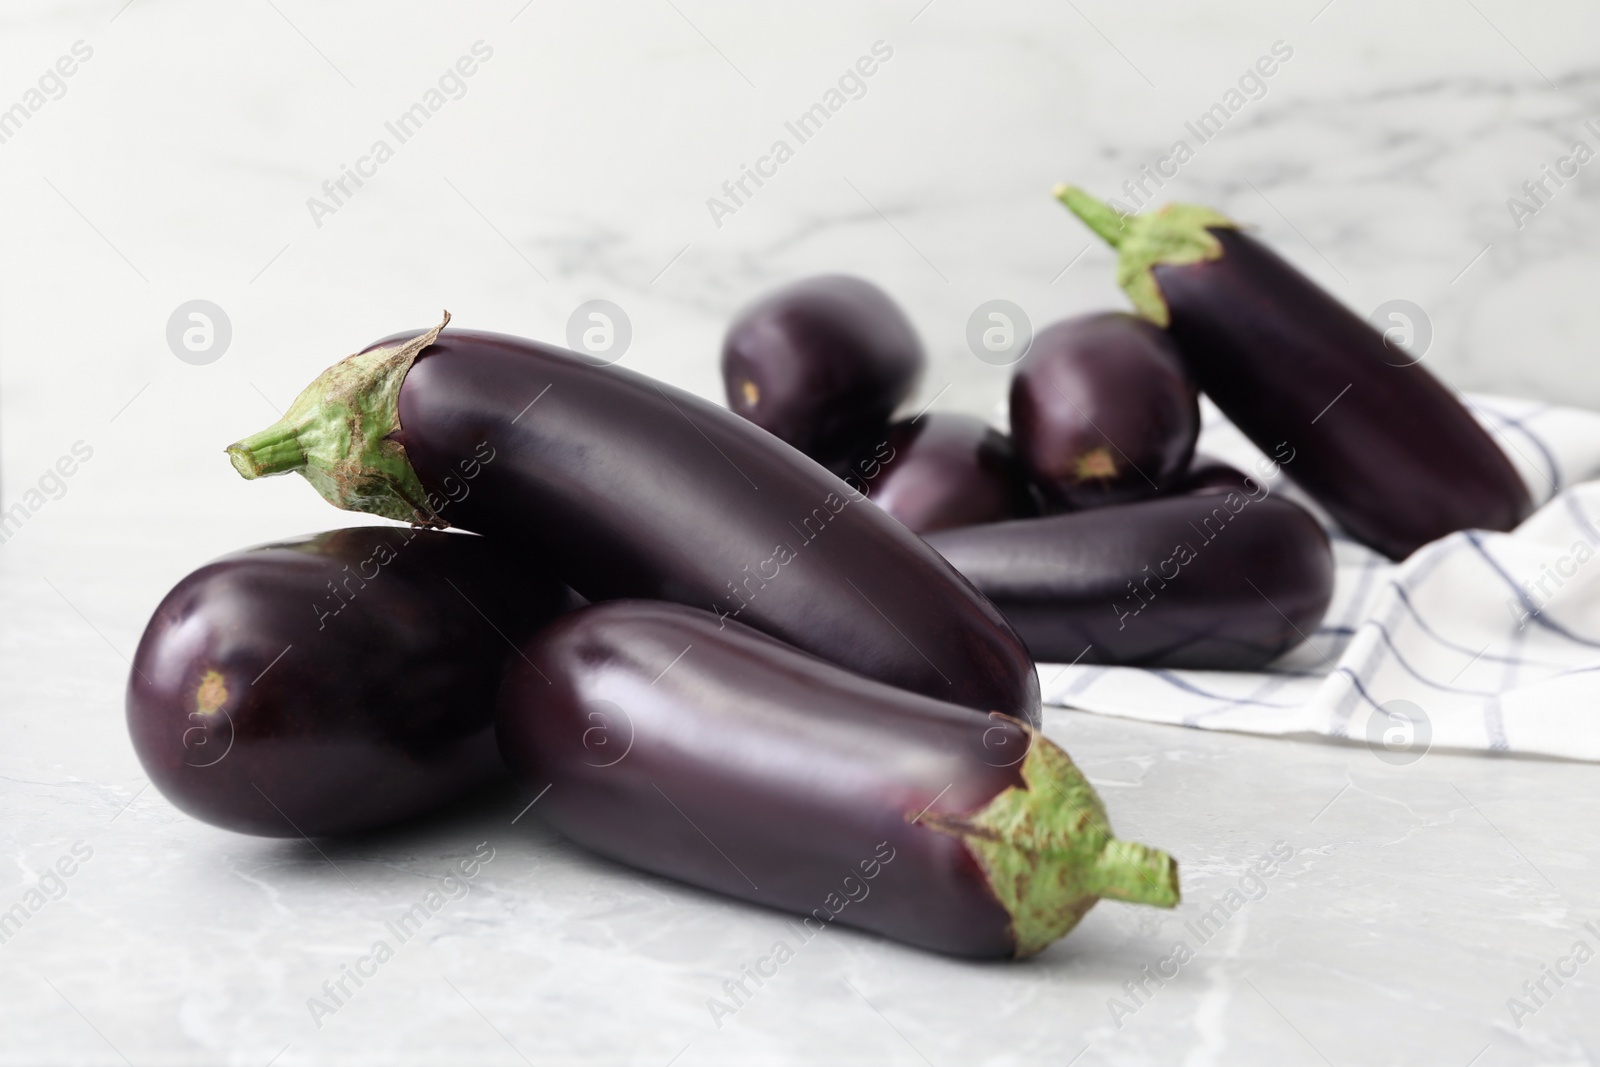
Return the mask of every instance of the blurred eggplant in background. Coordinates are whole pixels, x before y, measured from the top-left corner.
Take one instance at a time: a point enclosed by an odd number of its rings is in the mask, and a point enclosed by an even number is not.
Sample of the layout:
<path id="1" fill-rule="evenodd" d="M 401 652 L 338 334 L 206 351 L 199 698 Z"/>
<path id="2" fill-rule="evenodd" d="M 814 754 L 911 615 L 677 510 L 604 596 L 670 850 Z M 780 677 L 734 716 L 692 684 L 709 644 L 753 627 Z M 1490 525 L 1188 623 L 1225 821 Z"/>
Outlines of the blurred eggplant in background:
<path id="1" fill-rule="evenodd" d="M 1109 311 L 1066 319 L 1039 331 L 1017 369 L 1010 390 L 1010 430 L 1018 456 L 1046 498 L 1067 508 L 1078 509 L 1150 497 L 1169 489 L 1182 474 L 1191 457 L 1199 428 L 1198 394 L 1171 341 L 1162 330 L 1131 314 Z"/>
<path id="2" fill-rule="evenodd" d="M 908 318 L 885 292 L 868 281 L 846 275 L 825 275 L 798 281 L 770 293 L 741 311 L 727 330 L 722 353 L 722 372 L 729 408 L 829 468 L 837 470 L 880 442 L 895 408 L 910 396 L 925 364 L 922 344 Z"/>
<path id="3" fill-rule="evenodd" d="M 1393 559 L 1402 559 L 1422 545 L 1461 529 L 1511 530 L 1533 507 L 1526 486 L 1504 453 L 1457 397 L 1416 361 L 1390 346 L 1382 334 L 1226 217 L 1201 206 L 1174 204 L 1150 214 L 1125 215 L 1080 190 L 1062 186 L 1057 197 L 1119 252 L 1118 279 L 1141 315 L 1168 330 L 1201 389 L 1265 453 L 1287 447 L 1297 457 L 1284 468 L 1351 535 Z"/>
<path id="4" fill-rule="evenodd" d="M 1024 517 L 1038 512 L 1029 479 L 1019 464 L 1009 439 L 978 418 L 952 413 L 927 413 L 893 425 L 871 453 L 857 460 L 846 477 L 880 507 L 916 533 Z"/>
<path id="5" fill-rule="evenodd" d="M 1151 667 L 1248 670 L 1259 668 L 1303 641 L 1315 630 L 1331 601 L 1334 569 L 1328 537 L 1313 517 L 1297 505 L 1268 495 L 1265 485 L 1250 491 L 1213 490 L 933 534 L 926 539 L 1002 610 L 1038 661 Z"/>

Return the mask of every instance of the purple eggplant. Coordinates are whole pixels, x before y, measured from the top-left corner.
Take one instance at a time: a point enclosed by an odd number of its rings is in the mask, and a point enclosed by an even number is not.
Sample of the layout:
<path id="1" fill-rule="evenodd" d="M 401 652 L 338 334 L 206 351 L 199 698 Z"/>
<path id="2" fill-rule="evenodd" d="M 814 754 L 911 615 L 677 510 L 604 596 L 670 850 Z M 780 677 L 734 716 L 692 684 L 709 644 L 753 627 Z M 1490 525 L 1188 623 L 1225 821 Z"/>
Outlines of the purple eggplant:
<path id="1" fill-rule="evenodd" d="M 297 470 L 338 506 L 429 524 L 455 524 L 518 546 L 591 601 L 639 597 L 676 601 L 717 612 L 869 677 L 980 710 L 998 710 L 1036 722 L 1039 706 L 1038 681 L 1025 649 L 998 611 L 919 539 L 869 502 L 863 493 L 735 414 L 681 390 L 552 346 L 505 335 L 441 329 L 394 339 L 335 364 L 302 393 L 280 423 L 229 448 L 235 467 L 248 478 Z"/>
<path id="2" fill-rule="evenodd" d="M 1062 187 L 1057 196 L 1120 253 L 1118 277 L 1141 315 L 1169 330 L 1193 376 L 1224 413 L 1265 453 L 1286 447 L 1297 456 L 1286 472 L 1351 535 L 1393 559 L 1402 559 L 1424 544 L 1463 528 L 1510 530 L 1526 517 L 1532 506 L 1526 486 L 1504 453 L 1455 395 L 1417 362 L 1397 359 L 1381 333 L 1227 218 L 1201 206 L 1173 205 L 1152 214 L 1125 216 L 1077 189 Z"/>
<path id="3" fill-rule="evenodd" d="M 778 289 L 741 311 L 727 332 L 722 353 L 722 372 L 729 408 L 833 470 L 877 444 L 895 408 L 910 396 L 924 365 L 924 350 L 910 321 L 886 293 L 869 282 L 849 276 L 829 275 L 806 279 Z"/>
<path id="4" fill-rule="evenodd" d="M 502 690 L 497 734 L 503 755 L 519 777 L 541 796 L 538 814 L 576 842 L 626 864 L 805 917 L 792 936 L 806 940 L 833 922 L 874 931 L 920 947 L 971 958 L 1031 956 L 1068 932 L 1099 897 L 1172 907 L 1179 899 L 1176 865 L 1166 853 L 1114 839 L 1095 791 L 1059 748 L 1019 720 L 995 712 L 988 717 L 854 675 L 713 614 L 660 602 L 621 601 L 582 609 L 536 635 L 511 667 Z"/>
<path id="5" fill-rule="evenodd" d="M 1259 492 L 1260 481 L 1220 459 L 1201 453 L 1196 453 L 1188 468 L 1174 488 L 1175 493 L 1188 493 L 1237 492 L 1244 494 Z"/>
<path id="6" fill-rule="evenodd" d="M 1039 661 L 1204 669 L 1255 669 L 1300 643 L 1319 623 L 1331 599 L 1334 570 L 1328 538 L 1310 513 L 1256 485 L 1252 491 L 1203 492 L 933 534 L 928 541 L 1001 608 Z"/>
<path id="7" fill-rule="evenodd" d="M 908 528 L 917 533 L 1023 517 L 1038 513 L 1030 484 L 1018 462 L 1009 439 L 979 419 L 960 414 L 932 413 L 892 425 L 881 442 L 852 466 L 851 475 L 868 486 L 869 498 Z"/>
<path id="8" fill-rule="evenodd" d="M 1117 311 L 1080 316 L 1057 323 L 1039 332 L 1017 370 L 1010 390 L 1010 423 L 1017 454 L 1045 496 L 1061 506 L 1078 509 L 1154 496 L 1172 487 L 1188 465 L 1199 429 L 1198 393 L 1170 339 L 1162 330 L 1135 316 Z"/>
<path id="9" fill-rule="evenodd" d="M 219 559 L 186 576 L 159 605 L 137 648 L 127 692 L 127 720 L 134 748 L 152 782 L 176 807 L 197 818 L 234 831 L 269 836 L 318 836 L 367 830 L 427 812 L 503 774 L 493 738 L 497 678 L 519 642 L 574 604 L 564 585 L 479 537 L 391 527 L 343 529 L 249 549 Z"/>

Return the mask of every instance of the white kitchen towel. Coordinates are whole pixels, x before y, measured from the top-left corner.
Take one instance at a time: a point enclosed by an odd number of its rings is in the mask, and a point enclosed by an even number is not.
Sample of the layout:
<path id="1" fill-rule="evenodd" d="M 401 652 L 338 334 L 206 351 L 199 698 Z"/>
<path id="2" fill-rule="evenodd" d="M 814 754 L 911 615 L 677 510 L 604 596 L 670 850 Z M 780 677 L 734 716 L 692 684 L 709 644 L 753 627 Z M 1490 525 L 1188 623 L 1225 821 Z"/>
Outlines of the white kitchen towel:
<path id="1" fill-rule="evenodd" d="M 1333 601 L 1320 627 L 1307 642 L 1258 673 L 1039 664 L 1045 704 L 1192 727 L 1276 735 L 1326 735 L 1365 743 L 1389 763 L 1410 763 L 1432 748 L 1528 753 L 1600 761 L 1600 413 L 1505 398 L 1470 396 L 1463 398 L 1510 456 L 1542 506 L 1513 533 L 1462 531 L 1424 546 L 1401 563 L 1392 563 L 1344 535 L 1280 473 L 1263 482 L 1319 515 L 1333 540 L 1337 571 Z M 1208 407 L 1198 449 L 1250 472 L 1265 458 L 1216 409 Z"/>

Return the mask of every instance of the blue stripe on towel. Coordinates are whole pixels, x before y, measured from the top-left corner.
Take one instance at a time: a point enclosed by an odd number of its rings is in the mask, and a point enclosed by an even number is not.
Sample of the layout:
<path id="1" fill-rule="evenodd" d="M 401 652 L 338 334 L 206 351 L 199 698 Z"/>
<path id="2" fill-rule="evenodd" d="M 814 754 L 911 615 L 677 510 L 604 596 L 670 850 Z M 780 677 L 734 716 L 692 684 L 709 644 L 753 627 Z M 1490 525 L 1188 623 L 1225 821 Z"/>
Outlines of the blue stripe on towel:
<path id="1" fill-rule="evenodd" d="M 1560 624 L 1549 619 L 1534 605 L 1525 592 L 1488 552 L 1476 531 L 1464 531 L 1463 535 L 1493 571 L 1510 588 L 1531 621 L 1569 640 L 1587 647 L 1600 648 L 1600 642 L 1574 633 Z"/>

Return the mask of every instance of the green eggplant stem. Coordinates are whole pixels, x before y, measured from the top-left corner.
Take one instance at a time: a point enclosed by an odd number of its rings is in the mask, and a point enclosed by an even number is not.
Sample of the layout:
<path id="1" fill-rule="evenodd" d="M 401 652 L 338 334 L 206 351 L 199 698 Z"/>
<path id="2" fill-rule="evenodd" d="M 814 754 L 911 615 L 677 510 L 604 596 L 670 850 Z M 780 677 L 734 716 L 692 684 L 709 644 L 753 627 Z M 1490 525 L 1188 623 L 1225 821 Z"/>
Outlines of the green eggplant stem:
<path id="1" fill-rule="evenodd" d="M 1220 259 L 1224 249 L 1212 230 L 1237 228 L 1237 224 L 1214 210 L 1197 205 L 1171 204 L 1151 213 L 1125 214 L 1078 188 L 1063 184 L 1054 189 L 1055 196 L 1096 234 L 1118 251 L 1117 279 L 1139 314 L 1165 329 L 1170 323 L 1170 309 L 1155 277 L 1155 266 L 1177 266 Z"/>
<path id="2" fill-rule="evenodd" d="M 428 496 L 395 434 L 399 429 L 398 400 L 401 383 L 418 355 L 435 341 L 451 317 L 446 311 L 439 325 L 415 338 L 351 355 L 328 368 L 301 393 L 277 423 L 226 448 L 231 464 L 246 480 L 298 471 L 327 501 L 341 508 L 432 527 L 447 526 L 428 503 Z"/>
<path id="3" fill-rule="evenodd" d="M 298 470 L 305 465 L 306 459 L 296 428 L 276 424 L 228 447 L 227 451 L 230 461 L 240 475 L 248 480 Z"/>
<path id="4" fill-rule="evenodd" d="M 977 812 L 965 815 L 927 814 L 922 819 L 932 830 L 962 839 L 977 860 L 995 896 L 1011 917 L 1018 958 L 1033 955 L 1069 932 L 1100 898 L 1171 908 L 1181 900 L 1176 861 L 1162 851 L 1114 838 L 1101 799 L 1064 750 L 1027 727 L 1030 744 L 1021 766 L 1023 787 L 1008 787 Z"/>
<path id="5" fill-rule="evenodd" d="M 1078 187 L 1062 184 L 1055 188 L 1054 195 L 1098 236 L 1113 248 L 1119 248 L 1128 231 L 1124 215 L 1114 209 L 1106 202 L 1094 197 Z"/>

